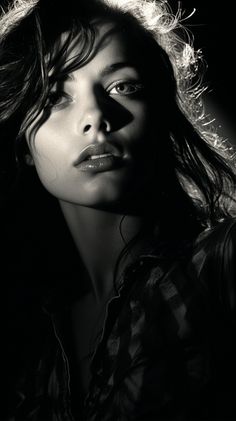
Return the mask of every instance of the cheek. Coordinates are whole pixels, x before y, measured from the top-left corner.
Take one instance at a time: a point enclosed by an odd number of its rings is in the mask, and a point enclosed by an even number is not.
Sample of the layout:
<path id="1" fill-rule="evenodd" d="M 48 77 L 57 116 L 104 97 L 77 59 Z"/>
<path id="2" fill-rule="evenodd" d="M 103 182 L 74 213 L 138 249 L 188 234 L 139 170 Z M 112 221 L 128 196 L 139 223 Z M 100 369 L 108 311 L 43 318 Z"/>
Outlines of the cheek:
<path id="1" fill-rule="evenodd" d="M 141 103 L 134 103 L 129 109 L 130 112 L 133 117 L 132 121 L 131 121 L 127 127 L 127 131 L 131 132 L 130 133 L 130 137 L 134 139 L 137 138 L 137 140 L 145 135 L 149 130 L 149 122 L 150 118 L 149 117 L 148 107 L 145 103 L 139 102 Z"/>
<path id="2" fill-rule="evenodd" d="M 34 159 L 36 170 L 40 178 L 44 185 L 49 183 L 51 184 L 55 182 L 58 178 L 58 172 L 57 168 L 53 162 L 47 157 L 37 154 L 38 155 L 34 155 Z"/>
<path id="3" fill-rule="evenodd" d="M 129 139 L 129 148 L 135 155 L 139 154 L 143 155 L 148 153 L 147 147 L 152 145 L 155 137 L 154 124 L 151 118 L 151 114 L 149 111 L 149 107 L 145 104 L 138 104 L 133 111 L 133 121 L 127 127 L 127 139 Z"/>
<path id="4" fill-rule="evenodd" d="M 149 110 L 149 106 L 145 104 L 136 108 L 133 114 L 134 118 L 127 129 L 126 136 L 129 151 L 132 159 L 132 174 L 130 178 L 132 184 L 133 182 L 134 189 L 137 188 L 141 195 L 141 190 L 145 188 L 154 181 L 158 173 L 158 169 L 157 160 L 160 155 L 159 149 L 159 145 L 162 140 L 161 125 L 163 122 L 159 121 L 158 114 L 153 119 L 152 114 Z"/>
<path id="5" fill-rule="evenodd" d="M 34 137 L 31 141 L 29 145 L 34 161 L 36 169 L 39 175 L 40 179 L 44 182 L 54 183 L 60 176 L 62 170 L 66 163 L 67 150 L 65 142 L 62 142 L 62 137 L 56 132 L 50 128 L 46 125 L 41 127 L 37 132 Z"/>

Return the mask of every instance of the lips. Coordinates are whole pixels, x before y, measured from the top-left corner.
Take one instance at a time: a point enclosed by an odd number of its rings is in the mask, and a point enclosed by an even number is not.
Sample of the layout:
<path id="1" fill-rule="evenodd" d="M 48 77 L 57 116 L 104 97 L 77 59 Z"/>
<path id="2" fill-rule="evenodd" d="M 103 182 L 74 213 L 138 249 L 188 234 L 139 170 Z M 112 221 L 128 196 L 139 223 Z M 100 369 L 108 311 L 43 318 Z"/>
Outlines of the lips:
<path id="1" fill-rule="evenodd" d="M 78 166 L 85 161 L 90 161 L 88 160 L 94 161 L 97 159 L 102 159 L 107 157 L 107 158 L 111 157 L 115 159 L 120 160 L 122 157 L 117 147 L 110 143 L 104 143 L 100 144 L 92 144 L 83 149 L 74 163 L 74 166 Z"/>

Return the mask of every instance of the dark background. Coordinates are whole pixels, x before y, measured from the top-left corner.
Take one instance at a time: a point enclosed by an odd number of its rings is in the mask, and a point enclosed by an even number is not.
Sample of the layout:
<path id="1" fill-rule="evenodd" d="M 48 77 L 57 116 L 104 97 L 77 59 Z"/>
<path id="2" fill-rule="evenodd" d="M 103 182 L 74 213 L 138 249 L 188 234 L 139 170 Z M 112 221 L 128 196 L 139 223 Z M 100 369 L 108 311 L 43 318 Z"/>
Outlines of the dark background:
<path id="1" fill-rule="evenodd" d="M 235 36 L 236 25 L 233 2 L 224 1 L 218 2 L 215 0 L 168 0 L 174 13 L 177 11 L 179 4 L 184 13 L 183 18 L 187 17 L 195 9 L 195 13 L 188 19 L 184 20 L 183 24 L 191 30 L 194 35 L 195 41 L 195 47 L 202 50 L 205 60 L 208 65 L 204 79 L 208 86 L 208 93 L 206 97 L 209 109 L 217 118 L 217 123 L 222 126 L 222 135 L 230 139 L 236 146 L 236 121 L 234 109 L 234 103 L 236 95 L 235 64 L 236 46 L 235 48 L 236 34 Z M 6 5 L 10 0 L 0 0 L 0 5 Z M 55 7 L 58 1 L 55 0 Z"/>
<path id="2" fill-rule="evenodd" d="M 236 27 L 234 8 L 234 2 L 211 0 L 167 0 L 175 13 L 179 4 L 184 13 L 184 17 L 188 16 L 195 7 L 196 11 L 193 16 L 183 22 L 193 33 L 195 38 L 195 47 L 201 49 L 208 65 L 205 76 L 205 81 L 209 88 L 207 98 L 209 105 L 209 111 L 214 113 L 222 127 L 222 134 L 229 138 L 236 146 L 236 121 L 234 109 L 235 95 L 236 97 L 235 61 L 236 49 L 235 45 L 236 37 L 235 33 Z M 0 0 L 0 5 L 6 5 L 10 0 Z M 55 0 L 55 7 L 58 1 Z"/>
<path id="3" fill-rule="evenodd" d="M 184 17 L 189 15 L 195 7 L 196 10 L 193 16 L 183 22 L 191 31 L 194 35 L 195 43 L 195 47 L 202 50 L 203 55 L 207 64 L 204 80 L 208 86 L 208 92 L 206 96 L 207 106 L 208 111 L 216 117 L 217 124 L 221 125 L 220 133 L 231 141 L 236 145 L 236 123 L 235 108 L 236 86 L 235 58 L 236 54 L 236 33 L 235 35 L 236 27 L 235 15 L 232 8 L 232 2 L 219 2 L 212 0 L 181 0 L 180 5 L 184 13 Z M 168 0 L 174 12 L 178 9 L 178 0 Z"/>
<path id="4" fill-rule="evenodd" d="M 208 92 L 206 96 L 208 110 L 216 118 L 217 124 L 222 126 L 221 131 L 222 135 L 236 145 L 236 121 L 234 109 L 234 104 L 236 95 L 235 56 L 236 25 L 234 11 L 230 9 L 229 2 L 222 2 L 202 0 L 182 0 L 180 6 L 185 12 L 183 17 L 189 15 L 195 7 L 197 12 L 183 23 L 194 33 L 196 49 L 201 49 L 208 65 L 205 75 L 204 80 L 208 87 Z M 25 358 L 25 350 L 21 351 L 22 344 L 26 343 L 29 350 L 35 346 L 33 335 L 27 331 L 25 335 L 22 329 L 25 319 L 32 320 L 34 312 L 38 311 L 38 307 L 30 308 L 29 302 L 35 303 L 35 297 L 38 293 L 37 285 L 47 282 L 47 274 L 38 272 L 34 279 L 25 277 L 11 280 L 7 278 L 2 268 L 1 275 L 3 279 L 2 284 L 8 287 L 8 299 L 3 292 L 3 300 L 8 309 L 1 320 L 8 320 L 6 328 L 8 332 L 8 346 L 4 345 L 7 355 L 3 361 L 7 372 L 8 382 L 18 374 L 19 367 L 23 368 L 23 362 Z M 28 257 L 22 246 L 21 235 L 14 235 L 15 241 L 18 247 L 18 262 L 14 261 L 15 265 L 24 265 L 30 270 Z M 64 260 L 59 254 L 55 253 L 57 260 L 50 259 L 51 263 L 56 265 Z M 168 0 L 175 13 L 178 6 L 178 0 Z M 26 239 L 27 230 L 32 228 L 29 221 L 26 227 L 24 227 L 24 235 Z M 20 216 L 13 215 L 12 220 L 16 220 L 17 227 Z M 20 333 L 17 339 L 13 333 L 17 328 Z M 30 208 L 26 210 L 29 214 L 34 215 Z M 4 244 L 4 248 L 9 247 L 11 250 L 11 244 Z M 38 328 L 34 324 L 33 332 Z M 6 1 L 0 0 L 0 5 Z M 8 402 L 9 407 L 14 403 Z M 34 219 L 31 224 L 36 225 Z M 35 281 L 39 277 L 39 284 Z M 33 281 L 33 288 L 29 288 Z M 34 261 L 38 261 L 37 255 Z M 15 319 L 17 314 L 17 323 Z M 6 361 L 10 363 L 5 365 Z M 32 267 L 34 262 L 32 259 Z M 24 286 L 22 289 L 22 281 Z"/>

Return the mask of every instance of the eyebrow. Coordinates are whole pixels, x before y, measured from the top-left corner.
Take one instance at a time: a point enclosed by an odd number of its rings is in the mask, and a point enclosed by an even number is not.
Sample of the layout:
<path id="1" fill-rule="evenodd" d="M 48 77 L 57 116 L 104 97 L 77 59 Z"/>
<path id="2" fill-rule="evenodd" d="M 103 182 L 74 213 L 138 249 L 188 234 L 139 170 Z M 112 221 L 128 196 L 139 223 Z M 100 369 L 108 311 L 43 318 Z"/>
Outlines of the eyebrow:
<path id="1" fill-rule="evenodd" d="M 132 68 L 136 70 L 137 70 L 137 66 L 133 63 L 129 62 L 118 62 L 106 66 L 102 69 L 100 73 L 101 77 L 104 77 L 113 73 L 121 69 L 127 67 Z"/>
<path id="2" fill-rule="evenodd" d="M 118 62 L 107 65 L 101 69 L 100 74 L 102 78 L 103 78 L 121 69 L 126 68 L 131 68 L 137 71 L 137 67 L 134 63 L 126 61 L 121 61 L 123 62 Z M 62 75 L 57 78 L 57 82 L 68 82 L 76 80 L 73 74 L 74 73 L 67 73 Z"/>

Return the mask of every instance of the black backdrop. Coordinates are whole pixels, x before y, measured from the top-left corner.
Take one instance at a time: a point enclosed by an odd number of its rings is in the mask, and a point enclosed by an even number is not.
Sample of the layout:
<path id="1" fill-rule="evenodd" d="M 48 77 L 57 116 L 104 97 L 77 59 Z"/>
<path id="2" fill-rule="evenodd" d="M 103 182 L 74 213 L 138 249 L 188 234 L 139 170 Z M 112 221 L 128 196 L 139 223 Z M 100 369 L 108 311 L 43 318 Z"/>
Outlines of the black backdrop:
<path id="1" fill-rule="evenodd" d="M 197 48 L 201 48 L 206 61 L 208 65 L 205 76 L 205 81 L 209 87 L 209 92 L 206 97 L 209 109 L 209 111 L 216 115 L 217 119 L 222 126 L 222 134 L 227 137 L 236 145 L 236 122 L 234 110 L 234 102 L 236 93 L 235 66 L 234 62 L 236 53 L 235 44 L 236 37 L 235 30 L 234 14 L 229 5 L 229 2 L 217 2 L 213 0 L 182 0 L 181 6 L 185 11 L 185 16 L 190 15 L 194 7 L 197 11 L 185 22 L 193 32 L 195 37 L 195 44 Z M 34 340 L 29 329 L 25 330 L 23 328 L 26 319 L 28 324 L 33 318 L 32 313 L 36 312 L 37 308 L 31 308 L 29 303 L 34 301 L 34 295 L 37 295 L 36 279 L 14 279 L 13 281 L 7 278 L 2 268 L 1 275 L 2 280 L 1 287 L 3 300 L 2 307 L 7 306 L 9 311 L 3 313 L 2 320 L 8 334 L 2 336 L 8 339 L 2 346 L 6 352 L 6 358 L 2 360 L 6 370 L 9 384 L 11 382 L 20 366 L 23 364 L 23 356 L 25 356 L 25 349 L 26 343 L 29 350 L 31 346 L 35 347 Z M 175 12 L 177 10 L 178 0 L 169 0 Z M 40 283 L 47 282 L 47 274 L 41 277 L 39 272 Z M 21 236 L 18 236 L 19 242 L 19 250 L 24 254 L 20 241 Z M 21 258 L 21 262 L 28 264 L 27 255 L 24 255 L 24 262 Z M 30 295 L 28 286 L 32 284 L 32 296 Z M 3 385 L 6 386 L 4 374 L 2 377 Z M 7 301 L 5 290 L 7 290 L 9 299 Z M 9 401 L 7 405 L 11 406 L 13 402 Z M 1 218 L 1 226 L 4 219 L 5 218 Z M 3 259 L 0 267 L 3 268 Z M 6 243 L 1 245 L 6 248 Z M 34 332 L 37 326 L 34 324 Z M 5 159 L 3 154 L 1 160 Z M 8 244 L 9 249 L 12 244 Z M 24 283 L 23 289 L 22 282 Z"/>
<path id="2" fill-rule="evenodd" d="M 236 86 L 236 73 L 235 69 L 236 49 L 236 24 L 235 15 L 232 8 L 234 2 L 219 2 L 212 0 L 182 0 L 180 3 L 181 8 L 185 11 L 185 16 L 189 15 L 195 7 L 195 13 L 183 23 L 187 25 L 194 35 L 196 48 L 200 48 L 206 61 L 207 65 L 205 76 L 205 81 L 208 86 L 208 92 L 206 99 L 210 112 L 215 115 L 217 121 L 222 127 L 221 134 L 230 139 L 235 146 L 236 144 L 236 123 L 235 108 Z M 178 4 L 178 0 L 168 0 L 175 12 L 177 10 Z"/>
<path id="3" fill-rule="evenodd" d="M 178 9 L 178 3 L 182 9 L 185 10 L 185 16 L 189 15 L 196 8 L 195 14 L 184 22 L 194 34 L 195 38 L 195 45 L 202 50 L 208 66 L 206 74 L 206 78 L 211 92 L 208 98 L 210 102 L 212 111 L 216 112 L 217 116 L 222 122 L 224 130 L 236 145 L 236 123 L 234 107 L 234 100 L 236 93 L 235 66 L 236 47 L 235 46 L 236 36 L 235 32 L 236 26 L 236 20 L 234 12 L 234 2 L 224 1 L 219 2 L 215 0 L 168 0 L 174 12 Z M 9 0 L 0 0 L 0 5 L 6 4 Z"/>

